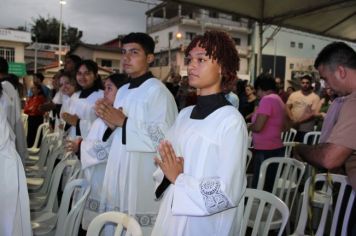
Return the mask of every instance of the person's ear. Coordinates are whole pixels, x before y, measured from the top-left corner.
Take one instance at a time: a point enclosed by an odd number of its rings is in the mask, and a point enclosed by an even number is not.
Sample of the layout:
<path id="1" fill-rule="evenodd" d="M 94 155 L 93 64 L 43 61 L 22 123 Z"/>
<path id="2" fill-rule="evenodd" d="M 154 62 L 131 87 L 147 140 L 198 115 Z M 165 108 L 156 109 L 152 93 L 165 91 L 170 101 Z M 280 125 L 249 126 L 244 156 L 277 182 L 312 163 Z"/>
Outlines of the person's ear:
<path id="1" fill-rule="evenodd" d="M 148 64 L 151 64 L 154 60 L 154 54 L 149 54 L 148 53 L 147 58 L 146 60 Z"/>
<path id="2" fill-rule="evenodd" d="M 337 67 L 337 71 L 340 77 L 340 78 L 344 79 L 346 76 L 347 72 L 345 67 L 340 65 Z"/>

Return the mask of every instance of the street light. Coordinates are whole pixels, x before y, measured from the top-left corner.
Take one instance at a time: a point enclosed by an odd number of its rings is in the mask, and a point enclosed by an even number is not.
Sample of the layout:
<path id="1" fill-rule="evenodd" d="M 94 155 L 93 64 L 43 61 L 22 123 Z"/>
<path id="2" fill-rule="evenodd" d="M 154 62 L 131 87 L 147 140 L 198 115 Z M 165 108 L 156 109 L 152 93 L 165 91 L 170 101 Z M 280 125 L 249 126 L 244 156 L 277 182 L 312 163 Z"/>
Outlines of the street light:
<path id="1" fill-rule="evenodd" d="M 62 46 L 62 8 L 64 4 L 65 6 L 66 2 L 65 0 L 61 0 L 59 1 L 60 5 L 60 18 L 59 35 L 59 46 L 58 63 L 58 69 L 62 68 L 61 67 L 61 62 Z"/>

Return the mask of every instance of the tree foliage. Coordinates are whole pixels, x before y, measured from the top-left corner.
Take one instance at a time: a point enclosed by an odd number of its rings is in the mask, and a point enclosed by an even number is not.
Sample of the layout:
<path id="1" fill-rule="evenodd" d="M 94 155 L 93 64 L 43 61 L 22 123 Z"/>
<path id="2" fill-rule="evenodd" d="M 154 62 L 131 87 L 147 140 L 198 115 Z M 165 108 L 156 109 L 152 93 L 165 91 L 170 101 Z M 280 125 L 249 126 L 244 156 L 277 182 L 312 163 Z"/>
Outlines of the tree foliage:
<path id="1" fill-rule="evenodd" d="M 36 41 L 40 43 L 44 43 L 57 44 L 59 43 L 59 31 L 60 23 L 57 19 L 53 17 L 49 17 L 45 18 L 40 15 L 38 19 L 33 19 L 33 24 L 31 30 L 31 34 L 32 41 Z M 72 49 L 76 47 L 80 41 L 82 35 L 82 31 L 78 30 L 78 28 L 72 27 L 68 25 L 68 27 L 62 24 L 62 45 L 69 45 Z"/>

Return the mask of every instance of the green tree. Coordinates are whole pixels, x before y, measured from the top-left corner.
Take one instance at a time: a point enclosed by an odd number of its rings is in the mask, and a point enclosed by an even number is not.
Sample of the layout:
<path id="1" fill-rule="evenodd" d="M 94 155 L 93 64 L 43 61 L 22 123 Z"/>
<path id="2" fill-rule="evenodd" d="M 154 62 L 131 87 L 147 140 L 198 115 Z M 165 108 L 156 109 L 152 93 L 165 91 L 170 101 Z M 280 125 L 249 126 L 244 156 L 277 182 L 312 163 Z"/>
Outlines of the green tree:
<path id="1" fill-rule="evenodd" d="M 31 35 L 32 41 L 36 41 L 40 43 L 44 43 L 57 44 L 59 43 L 59 31 L 60 23 L 57 19 L 53 17 L 49 17 L 45 18 L 40 15 L 38 19 L 33 19 L 33 24 L 31 30 Z M 82 31 L 78 30 L 78 28 L 73 27 L 69 26 L 67 27 L 62 24 L 62 45 L 69 45 L 72 49 L 76 47 L 80 41 L 82 35 Z"/>

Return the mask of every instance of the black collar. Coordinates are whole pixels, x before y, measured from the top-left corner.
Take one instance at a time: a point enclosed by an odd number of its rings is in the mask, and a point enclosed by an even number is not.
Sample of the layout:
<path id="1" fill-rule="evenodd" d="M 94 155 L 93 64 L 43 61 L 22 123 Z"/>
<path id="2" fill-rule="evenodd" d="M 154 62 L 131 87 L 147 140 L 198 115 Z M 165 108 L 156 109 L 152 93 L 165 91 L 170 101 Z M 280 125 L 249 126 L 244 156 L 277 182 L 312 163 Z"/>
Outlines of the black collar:
<path id="1" fill-rule="evenodd" d="M 130 78 L 129 86 L 128 89 L 131 89 L 139 87 L 139 86 L 147 80 L 153 77 L 154 77 L 150 71 L 149 71 L 143 75 L 136 78 Z"/>
<path id="2" fill-rule="evenodd" d="M 98 88 L 96 86 L 86 89 L 82 89 L 80 93 L 79 98 L 86 98 L 94 92 L 99 90 L 99 88 Z"/>
<path id="3" fill-rule="evenodd" d="M 205 118 L 216 110 L 222 107 L 228 105 L 232 105 L 226 99 L 223 93 L 216 93 L 218 94 L 214 94 L 205 96 L 198 96 L 197 99 L 197 103 L 195 107 L 194 107 L 190 116 L 191 119 L 205 119 Z"/>

